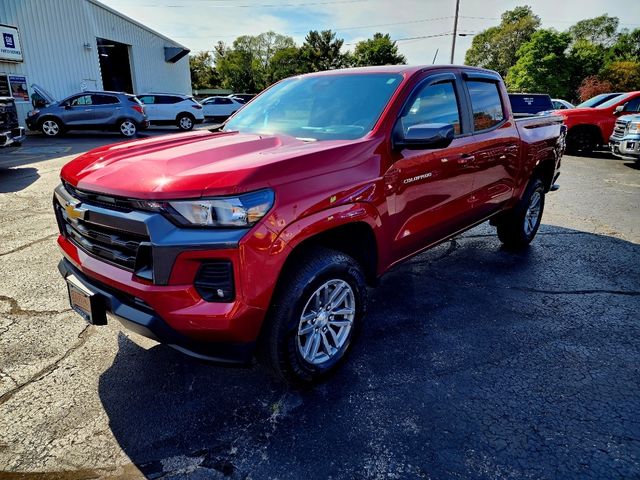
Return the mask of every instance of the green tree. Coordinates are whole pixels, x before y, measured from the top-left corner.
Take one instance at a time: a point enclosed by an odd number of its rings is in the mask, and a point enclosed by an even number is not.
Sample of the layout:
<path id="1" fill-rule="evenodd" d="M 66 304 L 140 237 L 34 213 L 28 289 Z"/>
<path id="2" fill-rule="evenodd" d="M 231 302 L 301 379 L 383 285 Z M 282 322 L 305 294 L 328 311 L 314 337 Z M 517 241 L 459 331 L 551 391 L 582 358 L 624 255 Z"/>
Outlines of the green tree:
<path id="1" fill-rule="evenodd" d="M 572 94 L 569 83 L 571 73 L 567 66 L 567 57 L 565 53 L 571 41 L 571 36 L 567 33 L 559 33 L 553 30 L 539 30 L 532 36 L 531 40 L 521 46 L 517 53 L 518 59 L 515 65 L 509 69 L 506 79 L 507 85 L 510 90 L 518 92 L 534 92 L 547 93 L 553 97 L 571 98 Z"/>
<path id="2" fill-rule="evenodd" d="M 269 64 L 269 73 L 271 81 L 275 82 L 285 78 L 309 72 L 308 65 L 301 56 L 300 49 L 294 45 L 293 47 L 283 48 L 276 51 L 272 57 Z"/>
<path id="3" fill-rule="evenodd" d="M 517 52 L 521 46 L 529 40 L 540 25 L 540 19 L 529 6 L 520 6 L 502 14 L 501 23 L 497 26 L 488 28 L 474 37 L 471 47 L 467 51 L 465 58 L 466 64 L 495 70 L 505 77 L 510 67 L 516 63 L 517 57 Z"/>
<path id="4" fill-rule="evenodd" d="M 191 77 L 192 89 L 214 88 L 218 86 L 219 82 L 216 70 L 213 63 L 214 59 L 210 52 L 206 51 L 203 51 L 189 56 L 189 62 Z"/>
<path id="5" fill-rule="evenodd" d="M 625 61 L 640 61 L 640 28 L 632 31 L 625 30 L 620 33 L 615 44 L 609 49 L 608 56 L 609 61 L 621 60 Z"/>
<path id="6" fill-rule="evenodd" d="M 583 20 L 578 22 L 569 28 L 568 32 L 574 41 L 585 40 L 597 45 L 607 48 L 612 46 L 617 40 L 618 36 L 617 29 L 618 31 L 619 19 L 616 17 L 610 17 L 605 14 L 598 17 Z"/>
<path id="7" fill-rule="evenodd" d="M 617 61 L 609 64 L 603 68 L 599 77 L 606 81 L 609 81 L 615 91 L 635 91 L 640 90 L 640 62 L 624 61 Z"/>
<path id="8" fill-rule="evenodd" d="M 362 41 L 357 43 L 352 56 L 352 61 L 354 66 L 387 65 L 406 64 L 406 57 L 399 53 L 396 42 L 391 40 L 389 34 L 375 33 L 373 38 Z"/>
<path id="9" fill-rule="evenodd" d="M 308 71 L 320 71 L 348 67 L 348 55 L 341 53 L 341 49 L 344 43 L 343 39 L 336 38 L 336 34 L 330 30 L 320 31 L 310 31 L 307 35 L 303 44 L 300 49 L 301 55 L 306 65 Z"/>
<path id="10" fill-rule="evenodd" d="M 235 39 L 231 47 L 227 47 L 224 43 L 220 42 L 215 49 L 215 63 L 223 87 L 232 89 L 237 92 L 247 92 L 254 93 L 262 90 L 278 79 L 273 76 L 273 60 L 277 53 L 283 50 L 296 49 L 295 43 L 292 38 L 269 31 L 256 36 L 241 36 Z"/>

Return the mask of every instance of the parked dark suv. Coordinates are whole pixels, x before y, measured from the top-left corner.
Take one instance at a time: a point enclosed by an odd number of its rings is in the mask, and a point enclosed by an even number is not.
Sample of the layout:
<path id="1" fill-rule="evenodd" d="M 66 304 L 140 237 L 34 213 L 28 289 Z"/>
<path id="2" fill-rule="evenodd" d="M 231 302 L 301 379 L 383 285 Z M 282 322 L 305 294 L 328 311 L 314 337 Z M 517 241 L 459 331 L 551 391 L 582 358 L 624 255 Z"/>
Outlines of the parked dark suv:
<path id="1" fill-rule="evenodd" d="M 19 126 L 16 107 L 14 99 L 10 97 L 0 97 L 0 147 L 13 146 L 19 146 L 25 138 L 25 129 Z"/>
<path id="2" fill-rule="evenodd" d="M 139 130 L 147 128 L 149 124 L 143 105 L 134 95 L 120 92 L 83 92 L 69 97 L 59 102 L 49 101 L 48 106 L 30 111 L 26 119 L 26 124 L 30 130 L 39 130 L 48 136 L 55 137 L 69 130 L 112 130 L 119 131 L 124 137 L 134 137 Z"/>

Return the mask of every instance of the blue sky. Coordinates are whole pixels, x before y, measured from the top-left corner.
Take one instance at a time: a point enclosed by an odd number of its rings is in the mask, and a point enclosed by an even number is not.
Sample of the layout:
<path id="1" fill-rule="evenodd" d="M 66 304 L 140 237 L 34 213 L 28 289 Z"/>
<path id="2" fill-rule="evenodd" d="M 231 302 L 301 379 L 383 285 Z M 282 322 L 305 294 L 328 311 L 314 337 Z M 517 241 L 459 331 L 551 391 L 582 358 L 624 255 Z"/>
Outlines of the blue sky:
<path id="1" fill-rule="evenodd" d="M 451 49 L 451 35 L 445 35 L 452 31 L 455 0 L 208 0 L 100 0 L 105 4 L 185 45 L 193 51 L 210 50 L 220 40 L 230 43 L 239 35 L 254 35 L 271 30 L 291 36 L 300 44 L 309 30 L 332 29 L 345 40 L 346 48 L 353 48 L 353 44 L 378 32 L 389 33 L 394 39 L 408 39 L 398 41 L 399 50 L 406 55 L 410 64 L 430 64 L 438 50 L 437 63 L 448 63 Z M 459 30 L 471 34 L 498 23 L 501 13 L 516 6 L 528 4 L 542 20 L 543 26 L 563 30 L 579 20 L 594 17 L 606 13 L 620 18 L 622 28 L 640 28 L 640 0 L 605 1 L 601 0 L 534 0 L 527 2 L 507 0 L 461 0 Z M 472 36 L 457 37 L 455 62 L 463 63 L 464 53 L 471 43 Z M 412 38 L 446 34 L 429 38 Z"/>

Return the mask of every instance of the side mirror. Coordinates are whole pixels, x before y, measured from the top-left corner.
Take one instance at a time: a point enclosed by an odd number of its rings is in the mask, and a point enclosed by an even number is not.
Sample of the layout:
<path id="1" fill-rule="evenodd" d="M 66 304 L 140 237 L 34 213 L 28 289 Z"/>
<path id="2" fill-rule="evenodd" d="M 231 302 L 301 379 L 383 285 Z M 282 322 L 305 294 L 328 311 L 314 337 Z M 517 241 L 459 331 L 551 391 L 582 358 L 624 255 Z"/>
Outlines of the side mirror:
<path id="1" fill-rule="evenodd" d="M 624 109 L 625 105 L 620 105 L 616 107 L 614 111 L 614 115 L 618 115 L 624 111 Z"/>
<path id="2" fill-rule="evenodd" d="M 68 104 L 64 104 L 64 108 L 67 110 L 69 110 L 73 107 L 71 105 L 67 103 Z"/>
<path id="3" fill-rule="evenodd" d="M 405 132 L 401 129 L 393 145 L 398 149 L 435 149 L 447 147 L 452 141 L 454 137 L 454 128 L 453 124 L 436 123 L 431 124 L 418 124 L 410 126 Z"/>

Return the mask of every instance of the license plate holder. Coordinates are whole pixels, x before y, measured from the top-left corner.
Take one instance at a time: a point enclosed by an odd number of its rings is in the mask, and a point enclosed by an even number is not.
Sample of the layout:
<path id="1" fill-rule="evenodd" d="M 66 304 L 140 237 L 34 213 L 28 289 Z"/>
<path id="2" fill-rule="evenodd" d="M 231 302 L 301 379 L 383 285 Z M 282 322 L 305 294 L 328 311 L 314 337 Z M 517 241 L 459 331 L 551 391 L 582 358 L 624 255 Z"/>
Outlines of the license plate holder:
<path id="1" fill-rule="evenodd" d="M 70 306 L 75 311 L 89 323 L 93 325 L 107 325 L 106 310 L 103 297 L 99 294 L 90 290 L 89 288 L 79 281 L 75 275 L 71 274 L 66 279 Z"/>

